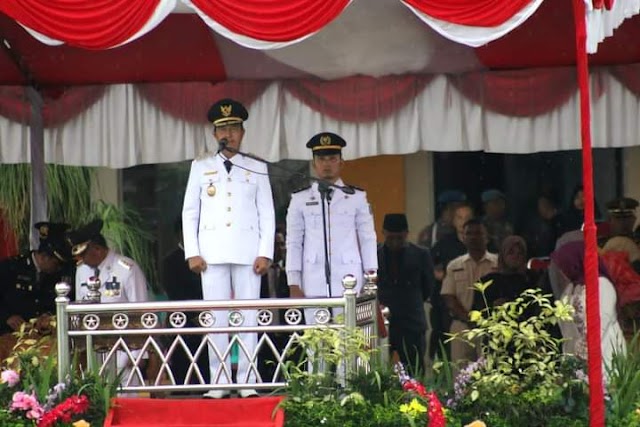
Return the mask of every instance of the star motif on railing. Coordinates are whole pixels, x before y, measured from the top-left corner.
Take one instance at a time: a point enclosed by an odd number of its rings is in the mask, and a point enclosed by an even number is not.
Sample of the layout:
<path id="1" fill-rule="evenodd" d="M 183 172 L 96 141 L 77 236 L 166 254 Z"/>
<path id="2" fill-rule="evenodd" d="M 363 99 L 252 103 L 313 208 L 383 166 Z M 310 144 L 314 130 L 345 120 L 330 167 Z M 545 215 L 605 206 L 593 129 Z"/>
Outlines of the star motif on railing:
<path id="1" fill-rule="evenodd" d="M 141 322 L 143 327 L 147 329 L 150 329 L 156 327 L 158 323 L 158 316 L 154 313 L 144 313 L 141 317 Z"/>
<path id="2" fill-rule="evenodd" d="M 285 313 L 285 318 L 286 322 L 290 325 L 296 325 L 300 323 L 302 319 L 302 314 L 300 310 L 295 308 L 289 308 Z"/>
<path id="3" fill-rule="evenodd" d="M 83 317 L 83 325 L 85 329 L 91 330 L 95 330 L 99 327 L 100 321 L 100 317 L 95 314 L 88 314 Z"/>
<path id="4" fill-rule="evenodd" d="M 273 314 L 270 310 L 262 309 L 258 311 L 257 316 L 257 323 L 261 326 L 266 326 L 271 324 L 273 320 Z"/>
<path id="5" fill-rule="evenodd" d="M 122 313 L 117 313 L 113 315 L 112 320 L 112 324 L 115 329 L 121 330 L 127 328 L 129 322 L 129 318 L 126 314 Z"/>
<path id="6" fill-rule="evenodd" d="M 216 318 L 214 314 L 209 311 L 205 311 L 200 313 L 198 317 L 200 325 L 203 327 L 209 327 L 213 326 L 216 322 Z"/>
<path id="7" fill-rule="evenodd" d="M 232 326 L 237 327 L 242 325 L 244 321 L 244 317 L 242 313 L 239 311 L 234 310 L 234 311 L 229 312 L 229 324 Z"/>
<path id="8" fill-rule="evenodd" d="M 331 318 L 331 315 L 328 309 L 322 308 L 315 311 L 314 316 L 315 320 L 317 324 L 324 324 L 328 323 Z"/>
<path id="9" fill-rule="evenodd" d="M 172 327 L 177 328 L 181 328 L 185 326 L 187 319 L 186 315 L 184 313 L 180 312 L 172 312 L 169 317 L 169 321 Z"/>

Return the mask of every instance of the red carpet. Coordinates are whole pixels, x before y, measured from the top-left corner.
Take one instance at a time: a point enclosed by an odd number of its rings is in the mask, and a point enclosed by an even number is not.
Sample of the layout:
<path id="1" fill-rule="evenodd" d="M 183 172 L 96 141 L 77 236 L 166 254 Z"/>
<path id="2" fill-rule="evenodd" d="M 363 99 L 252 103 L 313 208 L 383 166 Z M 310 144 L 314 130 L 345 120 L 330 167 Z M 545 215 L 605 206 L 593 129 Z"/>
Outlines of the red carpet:
<path id="1" fill-rule="evenodd" d="M 123 398 L 114 399 L 113 406 L 105 421 L 104 427 L 201 427 L 205 426 L 216 427 L 282 427 L 284 423 L 284 413 L 281 409 L 274 413 L 276 407 L 283 397 L 263 397 L 261 398 L 212 400 L 208 399 L 169 399 Z"/>

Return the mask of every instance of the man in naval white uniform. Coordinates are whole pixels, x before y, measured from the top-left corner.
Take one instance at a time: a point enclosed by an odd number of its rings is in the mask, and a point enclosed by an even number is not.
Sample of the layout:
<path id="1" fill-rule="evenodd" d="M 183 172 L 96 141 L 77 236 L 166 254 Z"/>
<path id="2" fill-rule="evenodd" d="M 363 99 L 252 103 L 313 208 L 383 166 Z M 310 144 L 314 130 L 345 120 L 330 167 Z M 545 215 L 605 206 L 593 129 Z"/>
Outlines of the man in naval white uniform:
<path id="1" fill-rule="evenodd" d="M 91 222 L 83 227 L 68 233 L 67 238 L 71 246 L 72 255 L 79 265 L 76 271 L 75 286 L 76 300 L 80 302 L 86 301 L 88 292 L 87 281 L 93 277 L 98 277 L 100 281 L 100 303 L 144 302 L 148 300 L 147 281 L 141 269 L 135 261 L 116 252 L 109 248 L 104 237 L 101 233 L 103 222 L 99 219 Z M 136 386 L 142 384 L 141 377 L 145 370 L 136 371 L 130 376 L 132 362 L 125 351 L 116 351 L 116 368 L 121 377 L 121 386 Z M 133 357 L 138 358 L 140 353 L 137 349 L 132 352 Z M 142 359 L 146 359 L 149 355 L 143 355 Z M 144 366 L 143 362 L 138 366 Z"/>
<path id="2" fill-rule="evenodd" d="M 331 274 L 330 283 L 332 297 L 338 297 L 343 295 L 342 278 L 349 274 L 356 276 L 358 292 L 362 285 L 364 272 L 377 271 L 377 245 L 373 219 L 365 191 L 352 186 L 346 186 L 340 177 L 344 162 L 340 151 L 346 144 L 343 138 L 333 133 L 324 132 L 313 136 L 306 146 L 312 150 L 313 157 L 312 166 L 318 178 L 337 186 L 329 188 L 331 202 L 325 204 L 328 246 Z M 291 298 L 318 297 L 328 297 L 325 275 L 325 252 L 324 248 L 322 199 L 319 190 L 319 185 L 316 181 L 311 186 L 295 192 L 292 196 L 287 215 L 287 258 L 286 269 Z M 305 317 L 307 324 L 316 324 L 315 315 L 317 308 L 305 309 Z M 341 187 L 347 188 L 349 194 L 342 191 Z"/>
<path id="3" fill-rule="evenodd" d="M 225 300 L 236 299 L 260 299 L 261 275 L 266 274 L 273 258 L 275 227 L 275 216 L 271 188 L 266 165 L 255 160 L 236 153 L 239 149 L 245 132 L 243 122 L 249 117 L 245 107 L 238 102 L 230 99 L 224 99 L 215 103 L 209 110 L 208 119 L 214 126 L 214 136 L 223 149 L 216 154 L 207 155 L 193 161 L 186 189 L 182 214 L 185 256 L 192 271 L 201 274 L 204 300 Z M 251 364 L 257 366 L 255 351 L 257 340 L 257 333 L 241 333 L 237 377 L 238 383 L 256 383 L 255 369 Z M 228 356 L 221 365 L 219 355 L 209 346 L 210 371 L 212 384 L 231 384 L 231 368 Z M 209 334 L 219 354 L 224 355 L 229 343 L 228 334 Z M 256 310 L 243 310 L 241 326 L 256 326 Z M 217 312 L 215 326 L 224 327 L 229 325 L 228 312 Z M 229 390 L 210 390 L 204 397 L 220 398 L 228 396 Z M 238 391 L 241 397 L 250 397 L 258 394 L 252 388 Z"/>

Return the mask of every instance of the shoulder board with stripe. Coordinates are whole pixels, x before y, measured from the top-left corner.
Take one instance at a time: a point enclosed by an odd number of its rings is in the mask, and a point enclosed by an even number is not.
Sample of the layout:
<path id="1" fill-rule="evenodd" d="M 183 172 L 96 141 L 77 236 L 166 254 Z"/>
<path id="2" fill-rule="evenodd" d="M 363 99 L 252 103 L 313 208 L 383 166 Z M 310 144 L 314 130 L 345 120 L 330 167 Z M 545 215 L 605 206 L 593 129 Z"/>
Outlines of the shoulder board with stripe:
<path id="1" fill-rule="evenodd" d="M 122 258 L 117 261 L 119 265 L 127 270 L 129 270 L 132 268 L 133 264 L 127 260 Z"/>
<path id="2" fill-rule="evenodd" d="M 309 189 L 311 188 L 311 185 L 308 185 L 308 186 L 298 189 L 292 192 L 292 194 L 298 193 Z"/>

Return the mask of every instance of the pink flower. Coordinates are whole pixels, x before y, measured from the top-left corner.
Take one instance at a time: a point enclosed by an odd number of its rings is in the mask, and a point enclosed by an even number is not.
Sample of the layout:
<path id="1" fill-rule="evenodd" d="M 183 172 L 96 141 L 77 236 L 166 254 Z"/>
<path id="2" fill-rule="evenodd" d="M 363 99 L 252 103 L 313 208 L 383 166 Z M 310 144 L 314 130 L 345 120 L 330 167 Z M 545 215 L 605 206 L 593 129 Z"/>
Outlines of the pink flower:
<path id="1" fill-rule="evenodd" d="M 26 415 L 28 419 L 33 419 L 38 420 L 44 413 L 44 409 L 40 405 L 37 400 L 35 394 L 28 394 L 24 392 L 20 391 L 13 394 L 10 410 L 13 411 L 18 410 L 27 411 Z"/>
<path id="2" fill-rule="evenodd" d="M 44 409 L 39 406 L 36 407 L 31 409 L 32 410 L 27 411 L 26 416 L 28 419 L 39 420 L 44 414 Z"/>
<path id="3" fill-rule="evenodd" d="M 0 374 L 0 382 L 3 383 L 7 383 L 9 387 L 13 387 L 19 382 L 20 378 L 18 373 L 13 370 L 3 370 Z"/>

